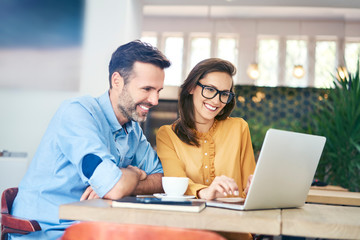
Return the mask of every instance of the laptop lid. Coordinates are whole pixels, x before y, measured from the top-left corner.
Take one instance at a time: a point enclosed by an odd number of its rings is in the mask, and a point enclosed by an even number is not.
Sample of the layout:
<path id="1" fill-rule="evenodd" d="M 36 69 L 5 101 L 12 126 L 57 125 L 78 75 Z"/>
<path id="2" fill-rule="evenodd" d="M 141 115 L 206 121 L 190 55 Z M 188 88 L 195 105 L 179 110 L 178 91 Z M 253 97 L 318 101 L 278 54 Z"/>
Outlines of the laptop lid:
<path id="1" fill-rule="evenodd" d="M 251 186 L 244 204 L 244 210 L 259 209 L 282 208 L 290 208 L 303 206 L 315 174 L 317 166 L 319 161 L 326 141 L 326 137 L 288 131 L 273 129 L 269 129 L 266 134 L 263 143 L 258 160 Z"/>

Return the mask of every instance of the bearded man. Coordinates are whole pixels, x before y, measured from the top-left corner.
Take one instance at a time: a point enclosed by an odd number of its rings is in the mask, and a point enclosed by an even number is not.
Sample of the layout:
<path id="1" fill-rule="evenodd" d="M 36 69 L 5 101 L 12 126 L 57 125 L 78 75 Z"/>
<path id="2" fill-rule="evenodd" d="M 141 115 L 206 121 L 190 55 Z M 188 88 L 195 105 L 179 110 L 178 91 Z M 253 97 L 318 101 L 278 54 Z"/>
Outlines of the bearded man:
<path id="1" fill-rule="evenodd" d="M 76 201 L 95 198 L 118 199 L 128 195 L 162 192 L 161 179 L 163 172 L 161 164 L 157 155 L 144 135 L 138 122 L 145 121 L 150 108 L 158 104 L 159 92 L 163 89 L 164 77 L 164 69 L 170 66 L 168 59 L 157 49 L 148 44 L 136 40 L 121 46 L 113 53 L 109 66 L 109 77 L 110 89 L 98 98 L 87 96 L 80 97 L 65 101 L 57 111 L 50 123 L 25 176 L 19 186 L 19 192 L 14 202 L 11 214 L 17 217 L 37 220 L 43 230 L 25 235 L 15 234 L 9 234 L 9 239 L 57 239 L 62 236 L 64 230 L 74 222 L 59 220 L 59 205 Z"/>

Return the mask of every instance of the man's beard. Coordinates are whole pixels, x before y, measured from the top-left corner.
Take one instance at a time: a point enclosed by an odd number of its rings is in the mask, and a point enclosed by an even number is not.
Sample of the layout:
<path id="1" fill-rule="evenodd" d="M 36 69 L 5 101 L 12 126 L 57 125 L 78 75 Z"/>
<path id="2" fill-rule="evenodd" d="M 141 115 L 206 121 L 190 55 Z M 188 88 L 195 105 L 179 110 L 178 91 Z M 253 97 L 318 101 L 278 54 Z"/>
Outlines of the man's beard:
<path id="1" fill-rule="evenodd" d="M 147 113 L 139 113 L 136 111 L 136 107 L 141 104 L 151 107 L 153 105 L 146 103 L 136 103 L 130 95 L 126 87 L 127 86 L 125 86 L 119 97 L 117 106 L 120 111 L 122 115 L 130 121 L 143 122 L 145 122 L 147 118 Z"/>

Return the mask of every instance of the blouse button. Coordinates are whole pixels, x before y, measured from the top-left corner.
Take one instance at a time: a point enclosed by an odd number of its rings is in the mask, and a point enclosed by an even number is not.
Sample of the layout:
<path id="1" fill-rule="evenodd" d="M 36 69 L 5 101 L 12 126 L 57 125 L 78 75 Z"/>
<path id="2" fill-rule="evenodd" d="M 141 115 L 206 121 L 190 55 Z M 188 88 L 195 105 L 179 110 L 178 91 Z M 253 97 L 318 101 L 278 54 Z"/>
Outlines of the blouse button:
<path id="1" fill-rule="evenodd" d="M 207 143 L 207 140 L 205 140 L 204 143 Z"/>
<path id="2" fill-rule="evenodd" d="M 208 178 L 207 180 L 206 178 L 206 182 L 209 182 Z"/>
<path id="3" fill-rule="evenodd" d="M 208 168 L 208 166 L 205 166 L 205 168 Z"/>
<path id="4" fill-rule="evenodd" d="M 207 156 L 207 153 L 204 154 Z"/>

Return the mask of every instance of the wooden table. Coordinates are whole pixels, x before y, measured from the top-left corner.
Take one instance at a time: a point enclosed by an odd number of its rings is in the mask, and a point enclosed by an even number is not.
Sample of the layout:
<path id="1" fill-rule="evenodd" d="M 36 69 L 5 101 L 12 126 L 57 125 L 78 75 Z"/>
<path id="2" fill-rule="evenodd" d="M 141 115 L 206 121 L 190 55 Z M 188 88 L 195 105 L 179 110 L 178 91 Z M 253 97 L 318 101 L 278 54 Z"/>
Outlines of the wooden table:
<path id="1" fill-rule="evenodd" d="M 281 231 L 281 209 L 257 211 L 237 211 L 225 209 L 207 207 L 201 213 L 180 212 L 151 210 L 116 208 L 112 208 L 110 200 L 94 199 L 62 205 L 61 204 L 59 212 L 59 219 L 87 221 L 100 221 L 122 223 L 156 225 L 177 227 L 209 230 L 231 232 L 247 232 L 259 234 L 274 235 L 280 235 Z"/>
<path id="2" fill-rule="evenodd" d="M 302 208 L 249 211 L 239 211 L 208 207 L 199 213 L 179 212 L 134 209 L 112 208 L 110 200 L 95 199 L 68 204 L 61 205 L 59 215 L 60 219 L 87 221 L 100 221 L 122 223 L 156 225 L 219 231 L 232 232 L 246 232 L 269 235 L 279 235 L 300 236 L 316 238 L 355 239 L 360 239 L 360 207 L 352 206 L 329 205 L 319 204 L 306 204 Z"/>
<path id="3" fill-rule="evenodd" d="M 317 204 L 307 204 L 303 207 L 294 209 L 282 209 L 282 228 L 281 232 L 283 235 L 300 236 L 316 238 L 345 239 L 360 239 L 360 207 L 350 206 L 341 206 Z"/>

